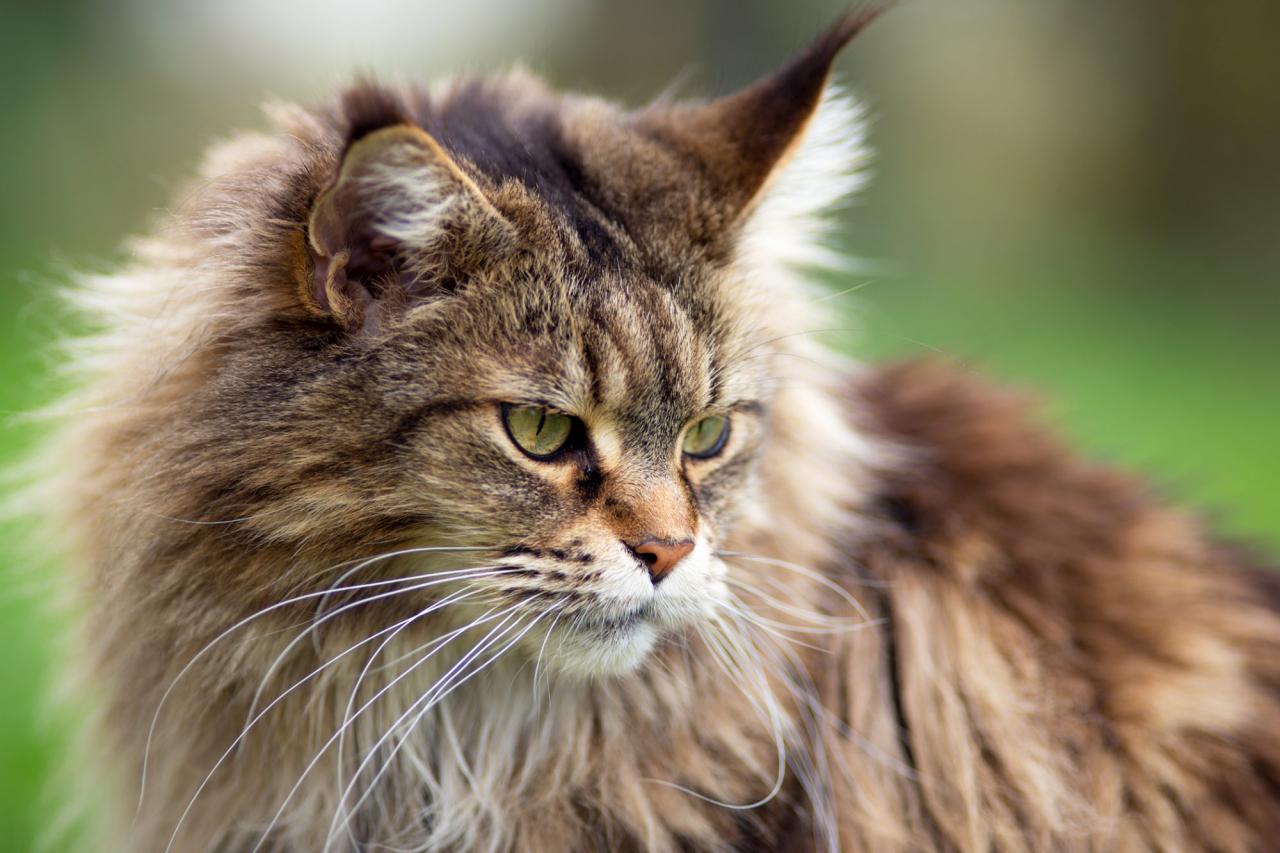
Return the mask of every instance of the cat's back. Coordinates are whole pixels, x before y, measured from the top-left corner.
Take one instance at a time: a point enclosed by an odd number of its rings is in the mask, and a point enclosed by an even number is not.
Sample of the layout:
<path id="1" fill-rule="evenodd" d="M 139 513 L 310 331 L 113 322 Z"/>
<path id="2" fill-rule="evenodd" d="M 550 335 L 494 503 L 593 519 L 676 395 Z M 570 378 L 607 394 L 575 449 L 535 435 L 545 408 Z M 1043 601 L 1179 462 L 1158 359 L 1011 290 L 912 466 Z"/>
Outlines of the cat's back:
<path id="1" fill-rule="evenodd" d="M 875 369 L 860 377 L 849 396 L 851 417 L 888 444 L 887 463 L 864 510 L 870 517 L 853 555 L 863 571 L 885 583 L 880 604 L 887 622 L 885 663 L 902 732 L 899 748 L 919 777 L 910 787 L 933 841 L 965 849 L 1057 846 L 1070 838 L 1091 845 L 1167 849 L 1264 849 L 1280 830 L 1280 582 L 1240 550 L 1215 542 L 1192 516 L 1161 504 L 1135 480 L 1075 457 L 1032 421 L 1024 401 L 943 362 L 912 362 Z"/>

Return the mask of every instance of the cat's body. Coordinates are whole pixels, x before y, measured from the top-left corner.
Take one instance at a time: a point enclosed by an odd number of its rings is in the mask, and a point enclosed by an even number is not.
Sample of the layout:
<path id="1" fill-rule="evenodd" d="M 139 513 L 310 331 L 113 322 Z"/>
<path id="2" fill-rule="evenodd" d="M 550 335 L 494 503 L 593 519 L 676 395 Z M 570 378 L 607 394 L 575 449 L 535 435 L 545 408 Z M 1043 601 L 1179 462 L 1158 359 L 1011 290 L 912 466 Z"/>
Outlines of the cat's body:
<path id="1" fill-rule="evenodd" d="M 592 99 L 560 97 L 519 76 L 425 91 L 359 87 L 335 109 L 287 116 L 287 135 L 248 138 L 219 151 L 174 228 L 141 248 L 137 269 L 88 287 L 88 308 L 111 319 L 79 355 L 89 389 L 74 401 L 56 483 L 74 559 L 90 577 L 89 669 L 106 688 L 101 740 L 118 769 L 121 845 L 128 850 L 595 849 L 1263 849 L 1280 834 L 1280 623 L 1277 584 L 1125 479 L 1078 462 L 1028 424 L 1020 407 L 948 366 L 852 367 L 812 343 L 821 305 L 790 267 L 810 260 L 815 216 L 854 184 L 859 155 L 847 106 L 822 94 L 830 59 L 861 22 L 848 19 L 775 77 L 709 106 L 659 105 L 631 114 Z M 520 445 L 510 406 L 571 415 L 574 432 L 551 454 Z M 725 418 L 718 446 L 690 444 L 692 430 Z"/>

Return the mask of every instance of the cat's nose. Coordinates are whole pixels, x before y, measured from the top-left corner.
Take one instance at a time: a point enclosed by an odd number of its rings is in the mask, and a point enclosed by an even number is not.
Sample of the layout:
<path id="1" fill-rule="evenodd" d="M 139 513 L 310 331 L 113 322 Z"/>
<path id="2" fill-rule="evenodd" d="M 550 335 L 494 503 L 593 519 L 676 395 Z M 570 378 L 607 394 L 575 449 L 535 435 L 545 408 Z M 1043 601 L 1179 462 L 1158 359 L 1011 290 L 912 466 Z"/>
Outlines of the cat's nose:
<path id="1" fill-rule="evenodd" d="M 694 549 L 695 545 L 692 539 L 675 540 L 659 539 L 655 537 L 645 537 L 638 541 L 625 543 L 632 552 L 646 567 L 654 586 L 658 585 L 675 567 L 678 563 Z"/>

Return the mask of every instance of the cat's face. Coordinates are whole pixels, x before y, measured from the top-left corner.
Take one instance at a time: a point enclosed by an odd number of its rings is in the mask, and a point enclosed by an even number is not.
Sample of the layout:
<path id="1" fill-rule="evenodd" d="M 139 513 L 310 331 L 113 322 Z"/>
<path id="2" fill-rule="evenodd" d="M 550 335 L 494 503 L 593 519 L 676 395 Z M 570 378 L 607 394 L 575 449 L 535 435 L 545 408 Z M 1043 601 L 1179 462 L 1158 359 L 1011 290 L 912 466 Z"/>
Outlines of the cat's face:
<path id="1" fill-rule="evenodd" d="M 251 301 L 267 309 L 223 333 L 212 378 L 174 416 L 172 455 L 186 489 L 164 484 L 162 496 L 189 495 L 180 515 L 210 520 L 201 535 L 225 535 L 227 548 L 265 542 L 265 582 L 290 591 L 335 583 L 334 554 L 355 557 L 361 580 L 379 573 L 432 579 L 381 598 L 376 623 L 440 600 L 451 602 L 424 629 L 475 621 L 526 637 L 521 648 L 546 666 L 591 677 L 634 669 L 662 639 L 713 621 L 739 583 L 718 554 L 736 520 L 747 513 L 761 529 L 760 477 L 775 418 L 788 418 L 788 435 L 803 435 L 804 417 L 821 433 L 823 416 L 810 398 L 806 414 L 778 404 L 808 302 L 797 289 L 774 293 L 748 244 L 763 242 L 782 252 L 773 263 L 794 258 L 815 212 L 846 190 L 857 155 L 855 128 L 843 103 L 819 110 L 830 60 L 856 26 L 835 29 L 781 71 L 736 95 L 701 105 L 658 105 L 630 113 L 593 99 L 559 96 L 521 76 L 458 84 L 436 92 L 360 87 L 332 112 L 309 115 L 293 131 L 301 152 L 291 173 L 271 162 L 231 175 L 225 200 L 194 219 L 200 238 L 233 253 L 234 304 Z M 245 234 L 268 250 L 247 263 Z M 261 573 L 236 588 L 262 589 Z"/>
<path id="2" fill-rule="evenodd" d="M 417 386 L 420 404 L 428 413 L 398 435 L 397 490 L 432 520 L 424 531 L 430 541 L 493 549 L 466 562 L 499 568 L 500 574 L 470 582 L 485 607 L 466 608 L 468 613 L 516 605 L 521 616 L 540 616 L 542 627 L 529 633 L 530 648 L 550 667 L 586 674 L 617 673 L 639 664 L 658 639 L 709 618 L 725 598 L 725 566 L 715 553 L 729 525 L 753 497 L 753 462 L 767 440 L 767 360 L 751 357 L 752 327 L 737 322 L 720 295 L 732 283 L 713 279 L 677 289 L 632 275 L 608 275 L 574 286 L 535 280 L 497 282 L 441 304 L 381 344 L 383 364 L 423 365 L 421 353 L 432 349 L 430 380 Z M 415 393 L 406 387 L 386 386 L 393 395 Z"/>

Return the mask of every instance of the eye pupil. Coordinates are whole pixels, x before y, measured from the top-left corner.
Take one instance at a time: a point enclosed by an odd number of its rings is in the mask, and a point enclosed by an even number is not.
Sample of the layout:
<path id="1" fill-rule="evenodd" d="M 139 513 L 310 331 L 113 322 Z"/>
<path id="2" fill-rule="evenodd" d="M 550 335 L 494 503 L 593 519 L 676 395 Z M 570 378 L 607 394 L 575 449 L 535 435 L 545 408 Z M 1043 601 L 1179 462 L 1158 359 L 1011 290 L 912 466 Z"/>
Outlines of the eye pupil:
<path id="1" fill-rule="evenodd" d="M 575 419 L 567 415 L 539 406 L 519 406 L 511 404 L 502 404 L 502 414 L 504 425 L 512 442 L 526 454 L 535 459 L 546 460 L 554 456 L 567 445 L 572 435 Z"/>

